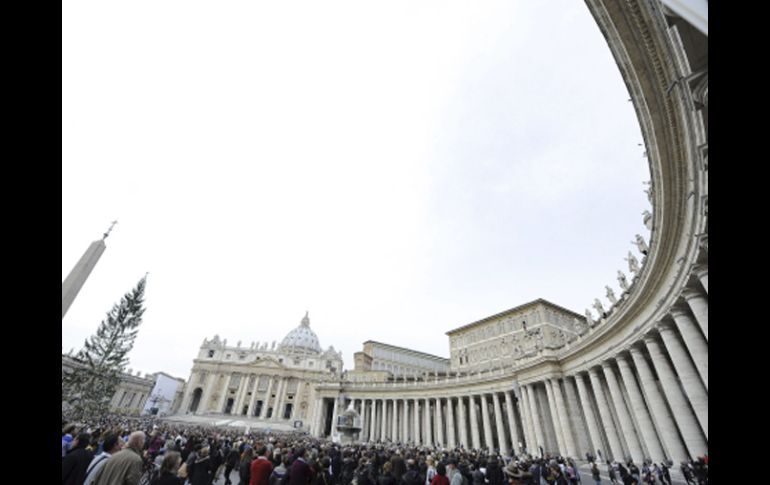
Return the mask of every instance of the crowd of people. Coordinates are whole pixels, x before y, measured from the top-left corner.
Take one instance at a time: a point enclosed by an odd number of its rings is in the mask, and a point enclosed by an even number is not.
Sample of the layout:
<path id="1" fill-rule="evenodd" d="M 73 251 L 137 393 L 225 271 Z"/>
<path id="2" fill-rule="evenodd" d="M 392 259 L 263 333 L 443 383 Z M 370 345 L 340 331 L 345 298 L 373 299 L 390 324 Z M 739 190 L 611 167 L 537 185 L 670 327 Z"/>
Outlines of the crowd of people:
<path id="1" fill-rule="evenodd" d="M 590 455 L 590 478 L 582 475 L 574 460 L 557 456 L 525 454 L 510 456 L 460 448 L 448 449 L 392 443 L 342 445 L 296 432 L 261 432 L 172 424 L 151 418 L 132 418 L 112 414 L 89 423 L 62 423 L 62 485 L 210 485 L 224 478 L 224 485 L 539 485 L 572 485 L 580 483 L 602 483 L 600 464 Z M 669 468 L 671 464 L 643 463 L 641 468 L 632 462 L 620 463 L 606 461 L 606 475 L 613 484 L 634 485 L 672 484 Z M 705 456 L 695 462 L 681 463 L 681 473 L 689 485 L 708 485 L 708 462 Z"/>

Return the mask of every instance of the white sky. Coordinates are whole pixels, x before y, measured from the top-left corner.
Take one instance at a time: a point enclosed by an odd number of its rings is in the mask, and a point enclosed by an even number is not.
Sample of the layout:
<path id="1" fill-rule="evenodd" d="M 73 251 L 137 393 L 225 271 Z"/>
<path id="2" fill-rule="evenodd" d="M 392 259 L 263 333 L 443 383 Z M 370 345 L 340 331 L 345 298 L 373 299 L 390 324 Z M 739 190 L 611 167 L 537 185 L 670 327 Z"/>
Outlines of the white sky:
<path id="1" fill-rule="evenodd" d="M 130 358 L 133 371 L 164 371 L 186 379 L 203 338 L 218 334 L 232 344 L 281 340 L 310 311 L 311 326 L 324 346 L 342 350 L 347 370 L 365 340 L 372 339 L 448 357 L 448 330 L 541 297 L 583 314 L 597 296 L 606 304 L 604 284 L 619 290 L 616 278 L 637 232 L 649 238 L 640 213 L 650 207 L 643 191 L 649 172 L 633 107 L 605 40 L 583 2 L 571 0 L 532 1 L 244 2 L 156 1 L 110 2 L 73 0 L 63 4 L 62 280 L 90 244 L 118 219 L 101 259 L 62 322 L 62 350 L 79 349 L 114 304 L 149 270 L 145 317 Z"/>

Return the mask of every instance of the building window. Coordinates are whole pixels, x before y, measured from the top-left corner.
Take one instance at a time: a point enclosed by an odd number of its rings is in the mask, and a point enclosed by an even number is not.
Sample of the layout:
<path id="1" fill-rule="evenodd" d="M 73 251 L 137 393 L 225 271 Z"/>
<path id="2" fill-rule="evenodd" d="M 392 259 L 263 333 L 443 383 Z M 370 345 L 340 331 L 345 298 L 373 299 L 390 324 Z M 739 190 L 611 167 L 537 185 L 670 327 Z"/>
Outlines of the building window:
<path id="1" fill-rule="evenodd" d="M 208 355 L 209 359 L 210 358 L 214 357 L 214 350 L 209 350 Z"/>

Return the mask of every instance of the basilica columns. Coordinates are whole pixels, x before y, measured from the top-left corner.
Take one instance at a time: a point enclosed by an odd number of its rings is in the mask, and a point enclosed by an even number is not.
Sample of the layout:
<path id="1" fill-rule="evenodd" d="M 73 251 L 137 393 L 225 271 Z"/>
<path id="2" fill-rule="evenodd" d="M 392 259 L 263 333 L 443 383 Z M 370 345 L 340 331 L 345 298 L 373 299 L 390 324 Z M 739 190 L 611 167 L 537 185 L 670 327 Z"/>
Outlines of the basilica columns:
<path id="1" fill-rule="evenodd" d="M 450 449 L 456 447 L 456 438 L 454 418 L 453 403 L 453 398 L 449 397 L 447 400 L 447 444 Z"/>
<path id="2" fill-rule="evenodd" d="M 498 441 L 498 447 L 502 455 L 508 455 L 508 450 L 507 441 L 505 435 L 503 418 L 499 398 L 496 392 L 492 394 L 494 416 Z"/>
<path id="3" fill-rule="evenodd" d="M 630 415 L 627 409 L 613 369 L 609 361 L 602 362 L 602 367 L 608 386 L 611 399 L 615 409 L 624 438 L 630 452 L 631 459 L 638 463 L 643 461 L 644 455 L 638 440 L 636 434 Z"/>
<path id="4" fill-rule="evenodd" d="M 505 403 L 509 426 L 513 453 L 521 453 L 520 445 L 521 439 L 518 433 L 518 428 L 516 422 L 513 403 L 513 399 L 511 396 L 511 391 L 504 391 Z"/>
<path id="5" fill-rule="evenodd" d="M 657 438 L 654 425 L 645 405 L 645 402 L 635 380 L 631 366 L 624 354 L 617 354 L 616 359 L 621 376 L 623 384 L 628 394 L 632 411 L 639 426 L 639 431 L 648 453 L 648 457 L 652 459 L 654 463 L 660 463 L 666 458 Z"/>
<path id="6" fill-rule="evenodd" d="M 681 294 L 691 309 L 693 314 L 705 337 L 708 341 L 708 301 L 699 291 L 691 289 L 687 289 Z"/>
<path id="7" fill-rule="evenodd" d="M 661 338 L 667 350 L 677 374 L 698 420 L 706 438 L 708 438 L 708 396 L 704 386 L 690 358 L 679 339 L 670 323 L 664 322 L 659 329 Z"/>
<path id="8" fill-rule="evenodd" d="M 599 450 L 604 450 L 604 454 L 608 455 L 607 450 L 604 445 L 596 417 L 594 414 L 591 404 L 591 399 L 582 373 L 577 373 L 575 377 L 578 393 L 584 412 L 590 437 L 593 447 L 591 451 L 592 455 Z"/>
<path id="9" fill-rule="evenodd" d="M 577 455 L 577 451 L 573 437 L 568 416 L 566 410 L 564 397 L 561 391 L 560 384 L 558 379 L 551 379 L 551 383 L 557 411 L 561 425 L 561 430 L 564 441 L 567 456 L 576 457 Z"/>
<path id="10" fill-rule="evenodd" d="M 414 427 L 414 443 L 422 443 L 420 432 L 420 404 L 419 399 L 414 399 L 413 407 L 414 411 L 413 415 Z"/>
<path id="11" fill-rule="evenodd" d="M 567 455 L 567 453 L 562 431 L 562 426 L 560 417 L 557 412 L 555 404 L 555 400 L 552 388 L 552 384 L 550 380 L 545 380 L 544 385 L 546 392 L 548 404 L 556 440 L 558 452 L 563 456 Z"/>
<path id="12" fill-rule="evenodd" d="M 481 444 L 480 435 L 478 425 L 478 418 L 476 408 L 475 399 L 473 395 L 469 395 L 469 411 L 471 428 L 472 446 L 473 449 L 481 449 Z"/>
<path id="13" fill-rule="evenodd" d="M 532 418 L 536 447 L 541 447 L 542 447 L 545 452 L 546 444 L 540 416 L 535 395 L 535 384 L 530 384 L 524 387 L 524 388 L 529 400 L 529 407 Z M 537 454 L 538 449 L 535 447 L 534 454 Z"/>
<path id="14" fill-rule="evenodd" d="M 598 372 L 596 368 L 591 368 L 589 371 L 589 376 L 596 400 L 600 418 L 604 429 L 605 435 L 607 436 L 611 453 L 614 460 L 624 460 L 623 450 L 613 421 Z"/>
<path id="15" fill-rule="evenodd" d="M 464 398 L 462 395 L 458 397 L 458 425 L 460 430 L 459 435 L 460 442 L 465 448 L 470 448 L 470 444 L 468 439 L 467 426 L 468 420 L 464 402 Z"/>
<path id="16" fill-rule="evenodd" d="M 707 391 L 708 391 L 708 344 L 697 325 L 686 310 L 682 309 L 672 309 L 670 313 L 673 318 L 698 372 Z"/>
<path id="17" fill-rule="evenodd" d="M 488 406 L 486 395 L 482 393 L 479 395 L 481 407 L 482 415 L 482 419 L 484 434 L 484 442 L 487 450 L 494 450 L 494 443 L 493 439 Z"/>
<path id="18" fill-rule="evenodd" d="M 658 387 L 651 370 L 643 353 L 638 347 L 632 346 L 629 350 L 639 376 L 639 380 L 642 390 L 650 405 L 651 417 L 657 424 L 657 428 L 663 445 L 668 451 L 668 458 L 678 463 L 687 460 L 687 453 L 679 437 L 674 420 Z"/>
<path id="19" fill-rule="evenodd" d="M 673 411 L 673 415 L 686 446 L 692 457 L 703 456 L 707 451 L 707 445 L 695 416 L 690 410 L 688 402 L 668 361 L 654 335 L 647 335 L 644 340 L 650 355 L 653 366 L 659 378 L 665 397 Z"/>

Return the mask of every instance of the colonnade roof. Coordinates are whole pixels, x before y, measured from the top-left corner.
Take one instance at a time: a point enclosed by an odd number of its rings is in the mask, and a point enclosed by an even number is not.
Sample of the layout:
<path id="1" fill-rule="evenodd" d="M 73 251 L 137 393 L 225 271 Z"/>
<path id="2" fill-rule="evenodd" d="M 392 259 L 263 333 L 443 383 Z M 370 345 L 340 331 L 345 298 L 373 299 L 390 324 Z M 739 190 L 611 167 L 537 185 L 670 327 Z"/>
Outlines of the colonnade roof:
<path id="1" fill-rule="evenodd" d="M 420 351 L 414 350 L 409 348 L 401 347 L 390 344 L 380 342 L 371 340 L 367 340 L 362 344 L 365 345 L 370 343 L 382 346 L 401 351 L 406 351 L 412 353 L 417 354 L 428 357 L 434 359 L 439 359 L 445 361 L 449 361 L 448 358 L 435 355 Z"/>

